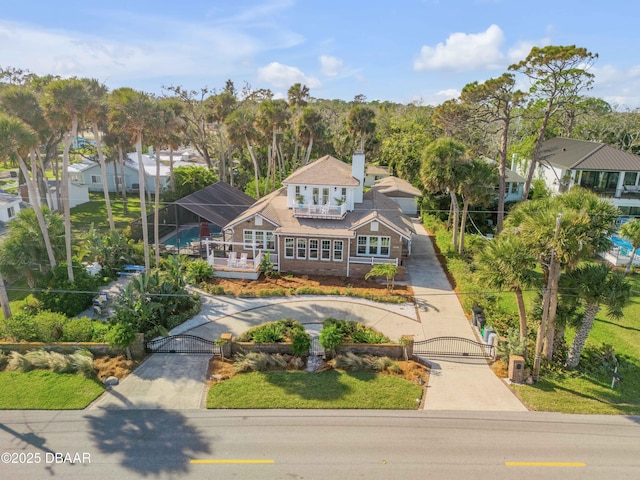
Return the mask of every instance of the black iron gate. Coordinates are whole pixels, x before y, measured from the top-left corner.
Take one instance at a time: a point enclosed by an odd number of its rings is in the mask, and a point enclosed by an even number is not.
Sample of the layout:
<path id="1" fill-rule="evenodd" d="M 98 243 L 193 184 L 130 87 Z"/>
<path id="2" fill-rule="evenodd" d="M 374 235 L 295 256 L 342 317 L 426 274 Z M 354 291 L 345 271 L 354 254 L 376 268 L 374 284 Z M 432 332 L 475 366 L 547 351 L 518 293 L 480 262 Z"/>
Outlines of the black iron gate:
<path id="1" fill-rule="evenodd" d="M 494 358 L 494 346 L 475 341 L 461 337 L 438 337 L 426 340 L 413 342 L 413 355 L 434 356 L 468 357 L 485 358 Z"/>
<path id="2" fill-rule="evenodd" d="M 146 350 L 150 353 L 184 353 L 221 355 L 221 347 L 216 345 L 214 341 L 208 340 L 197 336 L 185 334 L 176 335 L 156 338 L 150 341 L 146 342 Z"/>

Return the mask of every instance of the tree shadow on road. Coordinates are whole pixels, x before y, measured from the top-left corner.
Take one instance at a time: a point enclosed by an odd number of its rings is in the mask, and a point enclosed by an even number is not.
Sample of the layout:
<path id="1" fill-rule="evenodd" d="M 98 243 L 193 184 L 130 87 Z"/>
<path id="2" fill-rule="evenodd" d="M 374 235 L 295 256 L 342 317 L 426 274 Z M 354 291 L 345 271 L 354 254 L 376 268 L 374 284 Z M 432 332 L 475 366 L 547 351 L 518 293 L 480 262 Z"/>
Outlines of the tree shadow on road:
<path id="1" fill-rule="evenodd" d="M 189 424 L 184 416 L 178 412 L 159 409 L 149 410 L 106 410 L 102 409 L 86 417 L 90 428 L 89 432 L 101 454 L 121 456 L 120 464 L 126 469 L 142 476 L 156 476 L 163 474 L 178 476 L 189 472 L 190 460 L 205 454 L 212 454 L 208 441 L 197 428 Z"/>

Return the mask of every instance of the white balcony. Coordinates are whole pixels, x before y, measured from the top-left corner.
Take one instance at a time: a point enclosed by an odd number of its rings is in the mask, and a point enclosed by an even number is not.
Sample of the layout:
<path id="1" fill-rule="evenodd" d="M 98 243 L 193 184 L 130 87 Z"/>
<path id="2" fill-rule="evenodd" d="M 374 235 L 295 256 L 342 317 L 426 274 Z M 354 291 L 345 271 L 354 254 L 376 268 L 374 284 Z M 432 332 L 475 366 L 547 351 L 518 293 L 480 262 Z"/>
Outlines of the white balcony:
<path id="1" fill-rule="evenodd" d="M 295 204 L 293 210 L 294 216 L 300 218 L 310 218 L 333 219 L 342 219 L 346 214 L 346 204 L 344 203 L 340 205 L 324 204 L 326 205 L 306 204 Z"/>

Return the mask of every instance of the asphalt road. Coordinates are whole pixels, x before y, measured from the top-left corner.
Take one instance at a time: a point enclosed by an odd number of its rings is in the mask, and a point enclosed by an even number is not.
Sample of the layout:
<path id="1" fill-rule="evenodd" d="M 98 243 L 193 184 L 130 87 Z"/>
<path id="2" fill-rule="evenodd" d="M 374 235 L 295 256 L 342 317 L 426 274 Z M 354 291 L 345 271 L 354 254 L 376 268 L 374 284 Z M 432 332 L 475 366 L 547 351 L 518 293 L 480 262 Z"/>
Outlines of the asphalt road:
<path id="1" fill-rule="evenodd" d="M 216 479 L 419 479 L 460 479 L 464 478 L 517 479 L 638 479 L 640 470 L 640 417 L 575 416 L 532 412 L 492 413 L 471 412 L 319 411 L 92 410 L 63 412 L 31 411 L 0 411 L 0 477 L 10 479 L 41 479 L 57 477 L 67 479 L 161 478 Z"/>

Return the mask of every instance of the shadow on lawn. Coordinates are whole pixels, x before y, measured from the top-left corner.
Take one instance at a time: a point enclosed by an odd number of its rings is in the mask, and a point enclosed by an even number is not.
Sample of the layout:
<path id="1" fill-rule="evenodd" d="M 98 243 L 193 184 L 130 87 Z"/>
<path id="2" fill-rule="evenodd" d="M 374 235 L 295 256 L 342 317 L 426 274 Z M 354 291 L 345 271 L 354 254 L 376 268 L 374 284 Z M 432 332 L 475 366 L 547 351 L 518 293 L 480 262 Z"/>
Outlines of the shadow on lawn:
<path id="1" fill-rule="evenodd" d="M 302 371 L 290 372 L 275 371 L 273 372 L 263 372 L 264 379 L 274 386 L 280 388 L 288 394 L 294 395 L 307 400 L 313 400 L 328 401 L 340 399 L 352 391 L 351 387 L 345 384 L 340 381 L 340 373 L 333 370 L 311 373 Z"/>

